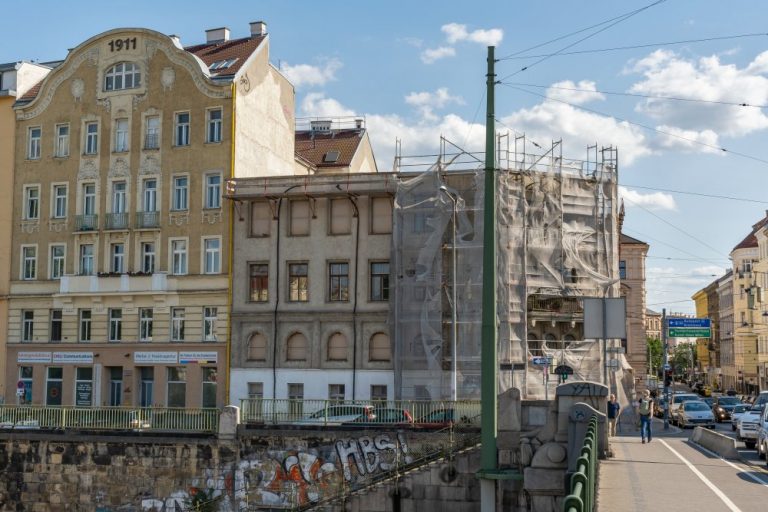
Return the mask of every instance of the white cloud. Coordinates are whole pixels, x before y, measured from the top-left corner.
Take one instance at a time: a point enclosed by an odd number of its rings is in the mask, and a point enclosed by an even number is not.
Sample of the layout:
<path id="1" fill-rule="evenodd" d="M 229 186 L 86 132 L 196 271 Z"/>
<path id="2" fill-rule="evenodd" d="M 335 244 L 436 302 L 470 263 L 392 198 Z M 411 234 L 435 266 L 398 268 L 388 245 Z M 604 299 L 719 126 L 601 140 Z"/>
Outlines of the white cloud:
<path id="1" fill-rule="evenodd" d="M 442 46 L 437 48 L 431 49 L 425 49 L 421 54 L 421 60 L 426 64 L 430 64 L 440 59 L 447 57 L 451 57 L 455 56 L 455 49 L 452 47 L 444 47 Z"/>
<path id="2" fill-rule="evenodd" d="M 763 52 L 744 68 L 740 68 L 735 65 L 722 63 L 719 56 L 702 57 L 697 60 L 686 59 L 669 50 L 658 50 L 632 64 L 625 72 L 643 74 L 643 79 L 632 86 L 629 92 L 657 96 L 666 96 L 714 102 L 730 102 L 763 105 L 768 103 L 768 77 L 764 76 L 768 71 L 768 52 Z M 656 120 L 659 124 L 676 127 L 680 130 L 697 132 L 696 138 L 707 140 L 713 138 L 707 131 L 723 136 L 737 137 L 768 128 L 768 117 L 760 108 L 734 106 L 700 102 L 672 101 L 649 97 L 637 105 L 636 110 Z"/>
<path id="3" fill-rule="evenodd" d="M 447 88 L 443 87 L 438 89 L 434 92 L 412 92 L 405 97 L 405 102 L 418 108 L 423 118 L 434 120 L 437 118 L 432 111 L 436 108 L 442 108 L 451 103 L 463 105 L 465 101 L 459 96 L 455 96 L 450 94 Z"/>
<path id="4" fill-rule="evenodd" d="M 331 98 L 326 98 L 323 93 L 314 92 L 306 95 L 301 104 L 302 115 L 310 117 L 339 117 L 354 116 L 357 114 L 352 110 L 348 109 L 336 100 Z"/>
<path id="5" fill-rule="evenodd" d="M 336 80 L 335 74 L 343 65 L 340 60 L 334 58 L 325 60 L 318 66 L 306 64 L 300 64 L 293 66 L 287 63 L 283 63 L 280 68 L 282 73 L 288 78 L 295 87 L 300 87 L 305 85 L 314 86 L 320 86 L 325 84 L 330 81 Z"/>
<path id="6" fill-rule="evenodd" d="M 605 96 L 597 91 L 596 85 L 595 81 L 583 80 L 577 84 L 569 80 L 555 83 L 548 88 L 546 93 L 548 97 L 561 100 L 570 103 L 579 105 L 598 100 L 604 100 Z"/>
<path id="7" fill-rule="evenodd" d="M 455 23 L 449 23 L 440 28 L 446 35 L 447 42 L 451 44 L 462 41 L 466 41 L 478 43 L 487 46 L 496 46 L 503 40 L 503 30 L 498 28 L 486 29 L 478 29 L 468 33 L 466 25 Z"/>
<path id="8" fill-rule="evenodd" d="M 700 132 L 693 130 L 684 130 L 676 127 L 660 125 L 656 129 L 665 133 L 660 133 L 656 141 L 657 145 L 664 149 L 673 150 L 714 153 L 715 154 L 726 154 L 717 148 L 719 143 L 717 134 L 711 130 L 704 130 Z"/>
<path id="9" fill-rule="evenodd" d="M 676 210 L 677 206 L 673 196 L 660 192 L 656 192 L 644 194 L 634 190 L 631 190 L 623 186 L 619 186 L 619 196 L 625 200 L 626 208 L 631 208 L 635 206 L 641 206 L 650 210 Z"/>
<path id="10" fill-rule="evenodd" d="M 585 147 L 596 144 L 607 147 L 611 145 L 619 148 L 619 157 L 623 165 L 629 165 L 638 158 L 652 153 L 645 136 L 639 128 L 613 118 L 585 111 L 573 106 L 556 101 L 546 101 L 527 109 L 522 109 L 501 119 L 503 124 L 527 135 L 529 139 L 540 142 L 563 139 L 564 155 L 583 155 Z"/>

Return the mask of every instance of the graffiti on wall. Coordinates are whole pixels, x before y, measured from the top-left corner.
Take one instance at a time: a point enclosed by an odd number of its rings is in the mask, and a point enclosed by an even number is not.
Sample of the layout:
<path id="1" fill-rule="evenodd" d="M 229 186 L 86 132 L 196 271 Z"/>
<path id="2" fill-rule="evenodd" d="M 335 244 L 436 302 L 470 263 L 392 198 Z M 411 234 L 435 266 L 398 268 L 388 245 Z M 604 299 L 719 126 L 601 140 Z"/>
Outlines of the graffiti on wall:
<path id="1" fill-rule="evenodd" d="M 333 445 L 310 449 L 269 452 L 267 458 L 241 462 L 236 478 L 239 482 L 235 487 L 243 490 L 241 498 L 247 497 L 250 503 L 276 507 L 288 507 L 312 503 L 336 494 L 344 488 L 348 489 L 362 486 L 372 476 L 393 469 L 397 463 L 407 464 L 413 461 L 404 436 L 398 433 L 394 440 L 388 433 L 374 436 L 364 436 L 339 440 Z"/>

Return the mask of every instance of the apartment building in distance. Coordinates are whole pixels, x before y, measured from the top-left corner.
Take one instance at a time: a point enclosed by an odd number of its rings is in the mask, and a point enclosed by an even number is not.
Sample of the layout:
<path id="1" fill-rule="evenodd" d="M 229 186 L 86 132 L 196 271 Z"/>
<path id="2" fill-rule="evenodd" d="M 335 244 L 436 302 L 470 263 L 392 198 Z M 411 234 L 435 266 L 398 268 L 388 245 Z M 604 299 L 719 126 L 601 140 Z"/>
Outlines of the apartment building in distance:
<path id="1" fill-rule="evenodd" d="M 758 245 L 758 262 L 753 266 L 755 288 L 754 295 L 755 323 L 755 332 L 758 338 L 758 376 L 761 390 L 768 390 L 768 265 L 768 223 L 761 226 L 755 233 Z"/>
<path id="2" fill-rule="evenodd" d="M 727 390 L 731 389 L 736 390 L 740 384 L 735 364 L 734 335 L 733 280 L 733 270 L 728 270 L 724 276 L 720 277 L 717 282 L 719 330 L 720 364 L 719 382 L 722 389 Z"/>
<path id="3" fill-rule="evenodd" d="M 70 50 L 65 61 L 16 102 L 16 126 L 13 237 L 11 252 L 6 401 L 15 401 L 16 386 L 24 389 L 19 402 L 52 405 L 117 405 L 187 407 L 218 407 L 226 403 L 230 240 L 230 205 L 222 201 L 225 178 L 294 173 L 294 90 L 288 81 L 269 63 L 269 40 L 264 22 L 254 22 L 247 37 L 231 40 L 228 28 L 207 30 L 205 43 L 184 48 L 176 37 L 145 29 L 116 29 L 94 36 Z"/>
<path id="4" fill-rule="evenodd" d="M 692 295 L 695 305 L 697 318 L 709 318 L 711 327 L 711 338 L 696 338 L 696 371 L 700 379 L 707 384 L 720 386 L 719 376 L 721 372 L 720 365 L 720 329 L 718 283 L 717 279 Z"/>
<path id="5" fill-rule="evenodd" d="M 54 63 L 46 65 L 23 61 L 0 64 L 0 361 L 5 361 L 7 333 L 8 297 L 10 290 L 12 219 L 13 205 L 12 198 L 15 136 L 15 113 L 12 107 L 18 97 L 22 96 L 48 73 Z M 0 404 L 5 399 L 6 373 L 5 364 L 0 364 Z M 16 390 L 15 385 L 10 390 Z"/>
<path id="6" fill-rule="evenodd" d="M 343 120 L 313 120 L 309 130 L 301 129 L 296 132 L 297 175 L 289 177 L 235 179 L 228 182 L 227 197 L 233 201 L 235 210 L 232 318 L 232 341 L 230 402 L 236 404 L 244 398 L 369 400 L 393 398 L 392 359 L 389 324 L 390 250 L 392 226 L 392 201 L 397 181 L 392 173 L 378 173 L 366 130 L 360 118 L 345 128 Z"/>

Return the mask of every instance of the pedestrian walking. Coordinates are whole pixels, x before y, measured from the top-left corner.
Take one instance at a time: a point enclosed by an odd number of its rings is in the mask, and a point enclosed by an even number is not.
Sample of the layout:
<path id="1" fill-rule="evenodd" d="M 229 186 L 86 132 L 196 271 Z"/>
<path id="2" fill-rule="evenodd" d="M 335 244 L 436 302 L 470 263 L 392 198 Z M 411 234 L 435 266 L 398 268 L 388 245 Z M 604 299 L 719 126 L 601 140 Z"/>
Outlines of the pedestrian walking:
<path id="1" fill-rule="evenodd" d="M 654 403 L 650 395 L 650 391 L 646 389 L 638 401 L 638 411 L 640 418 L 640 428 L 642 443 L 644 444 L 647 440 L 649 443 L 652 439 L 651 423 L 652 421 Z"/>
<path id="2" fill-rule="evenodd" d="M 607 415 L 609 427 L 609 437 L 614 437 L 616 434 L 616 426 L 617 422 L 620 412 L 620 406 L 616 399 L 615 395 L 611 393 L 607 406 Z"/>

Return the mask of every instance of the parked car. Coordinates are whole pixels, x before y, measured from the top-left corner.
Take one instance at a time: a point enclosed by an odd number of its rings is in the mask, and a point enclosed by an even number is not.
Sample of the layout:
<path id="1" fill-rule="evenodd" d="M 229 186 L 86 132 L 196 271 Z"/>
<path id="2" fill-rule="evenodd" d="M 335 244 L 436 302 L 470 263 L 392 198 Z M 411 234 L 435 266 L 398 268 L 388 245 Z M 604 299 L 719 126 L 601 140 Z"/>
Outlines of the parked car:
<path id="1" fill-rule="evenodd" d="M 373 421 L 374 424 L 401 425 L 409 425 L 413 424 L 414 420 L 411 414 L 408 410 L 400 408 L 394 408 L 382 406 L 374 406 L 373 413 L 375 418 Z M 362 423 L 368 420 L 362 419 L 355 423 Z"/>
<path id="2" fill-rule="evenodd" d="M 417 426 L 424 428 L 444 428 L 455 424 L 470 425 L 474 425 L 479 423 L 479 416 L 472 416 L 458 412 L 451 408 L 444 408 L 435 410 L 418 419 L 413 423 Z"/>
<path id="3" fill-rule="evenodd" d="M 749 411 L 752 405 L 740 403 L 735 406 L 731 413 L 731 419 L 732 431 L 736 431 L 738 422 L 742 415 Z"/>
<path id="4" fill-rule="evenodd" d="M 708 405 L 707 406 L 711 409 L 712 409 L 714 402 L 715 398 L 713 397 L 703 397 L 699 399 Z"/>
<path id="5" fill-rule="evenodd" d="M 710 407 L 705 402 L 701 401 L 690 400 L 683 403 L 677 410 L 677 416 L 676 420 L 678 425 L 682 428 L 700 426 L 704 426 L 713 429 L 715 428 L 715 417 Z"/>
<path id="6" fill-rule="evenodd" d="M 747 449 L 754 449 L 757 441 L 757 429 L 762 416 L 763 408 L 755 406 L 753 406 L 750 410 L 744 413 L 738 421 L 737 425 L 738 435 L 738 440 L 743 441 Z"/>
<path id="7" fill-rule="evenodd" d="M 719 396 L 714 399 L 712 407 L 717 423 L 731 418 L 731 414 L 735 406 L 741 403 L 736 397 L 728 396 Z"/>
<path id="8" fill-rule="evenodd" d="M 768 407 L 763 407 L 762 413 L 759 422 L 757 429 L 757 449 L 759 458 L 768 460 Z"/>
<path id="9" fill-rule="evenodd" d="M 344 405 L 332 405 L 319 410 L 300 420 L 294 422 L 293 425 L 340 425 L 345 424 L 371 422 L 375 420 L 374 407 L 371 405 L 342 404 Z"/>
<path id="10" fill-rule="evenodd" d="M 753 403 L 753 405 L 758 406 L 762 406 L 766 404 L 768 404 L 768 391 L 762 391 L 755 399 Z"/>
<path id="11" fill-rule="evenodd" d="M 691 393 L 677 393 L 672 395 L 670 404 L 669 415 L 670 421 L 676 422 L 677 410 L 684 402 L 692 400 L 699 400 L 699 396 L 695 394 Z"/>

